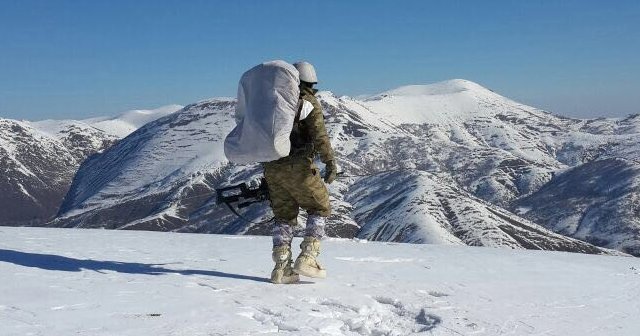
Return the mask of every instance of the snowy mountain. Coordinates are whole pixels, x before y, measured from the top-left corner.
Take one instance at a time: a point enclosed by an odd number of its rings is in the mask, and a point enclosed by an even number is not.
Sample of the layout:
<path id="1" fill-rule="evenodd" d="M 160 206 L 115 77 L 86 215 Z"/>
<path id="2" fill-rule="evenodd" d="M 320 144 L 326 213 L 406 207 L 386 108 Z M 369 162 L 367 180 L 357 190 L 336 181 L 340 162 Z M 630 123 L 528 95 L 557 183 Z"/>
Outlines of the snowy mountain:
<path id="1" fill-rule="evenodd" d="M 268 237 L 182 234 L 149 232 L 28 228 L 0 228 L 0 323 L 2 336 L 43 335 L 123 335 L 246 335 L 269 334 L 306 335 L 441 335 L 550 335 L 581 336 L 585 335 L 636 336 L 640 327 L 638 298 L 640 294 L 640 260 L 636 258 L 539 251 L 526 251 L 458 246 L 400 244 L 341 239 L 325 239 L 320 260 L 327 269 L 328 278 L 321 280 L 304 278 L 298 285 L 273 285 L 267 281 L 273 265 L 271 258 L 271 241 Z"/>
<path id="2" fill-rule="evenodd" d="M 211 198 L 211 194 L 197 197 L 204 192 L 211 192 L 212 186 L 225 163 L 223 144 L 224 137 L 233 126 L 233 100 L 214 100 L 190 105 L 178 112 L 149 123 L 101 154 L 93 157 L 83 163 L 60 210 L 60 215 L 54 225 L 92 227 L 174 230 L 186 224 L 183 213 L 185 207 L 191 209 L 192 204 L 198 205 Z M 183 205 L 181 198 L 187 199 Z"/>
<path id="3" fill-rule="evenodd" d="M 125 136 L 139 124 L 167 114 L 171 110 L 178 110 L 179 106 L 170 106 L 151 111 L 130 111 L 118 117 L 93 119 L 81 121 L 71 120 L 49 120 L 34 122 L 5 119 L 0 119 L 0 169 L 4 172 L 0 178 L 0 225 L 41 225 L 52 219 L 56 214 L 63 199 L 80 164 L 88 157 L 109 147 L 119 139 Z"/>
<path id="4" fill-rule="evenodd" d="M 536 224 L 557 230 L 553 220 L 537 222 L 537 208 L 525 213 L 532 222 L 504 209 L 513 209 L 514 204 L 558 180 L 553 177 L 570 168 L 609 158 L 640 156 L 640 118 L 583 120 L 563 118 L 507 99 L 475 83 L 464 80 L 453 80 L 430 85 L 409 86 L 361 99 L 335 96 L 327 91 L 318 95 L 325 109 L 327 125 L 344 177 L 329 187 L 335 212 L 329 221 L 329 235 L 334 236 L 400 241 L 599 252 L 592 246 L 553 233 Z M 269 223 L 248 223 L 215 203 L 214 188 L 257 179 L 262 170 L 257 166 L 231 166 L 223 156 L 222 141 L 234 125 L 233 114 L 235 102 L 229 99 L 214 99 L 190 105 L 180 111 L 147 124 L 105 152 L 86 161 L 80 169 L 59 213 L 51 226 L 248 234 L 269 233 Z M 260 222 L 272 217 L 268 205 L 263 203 L 243 210 L 243 217 L 253 222 Z M 640 237 L 631 230 L 617 232 L 620 226 L 610 230 L 625 236 L 624 241 L 640 241 Z M 630 215 L 640 208 L 638 202 L 612 204 L 633 207 L 619 213 Z M 626 245 L 607 243 L 607 247 L 624 249 Z"/>
<path id="5" fill-rule="evenodd" d="M 56 214 L 60 204 L 80 163 L 88 156 L 107 147 L 117 139 L 115 137 L 80 123 L 68 122 L 58 123 L 56 132 L 50 132 L 33 123 L 7 119 L 0 119 L 0 169 L 3 173 L 0 177 L 0 221 L 3 225 L 42 225 Z"/>
<path id="6" fill-rule="evenodd" d="M 549 183 L 536 192 L 514 203 L 515 211 L 530 219 L 564 235 L 580 239 L 601 246 L 617 249 L 640 257 L 640 163 L 623 159 L 606 159 L 586 163 L 558 175 Z"/>
<path id="7" fill-rule="evenodd" d="M 364 223 L 357 237 L 369 240 L 437 244 L 519 248 L 564 251 L 599 254 L 603 252 L 589 244 L 556 234 L 499 207 L 479 199 L 455 186 L 455 182 L 425 172 L 409 171 L 382 174 L 360 180 L 353 185 L 346 200 L 354 207 L 353 214 L 357 223 Z"/>
<path id="8" fill-rule="evenodd" d="M 90 124 L 96 128 L 121 138 L 125 137 L 144 125 L 150 122 L 180 110 L 184 106 L 178 105 L 167 105 L 156 109 L 148 110 L 133 110 L 125 112 L 115 117 L 101 117 L 83 120 L 85 122 Z"/>

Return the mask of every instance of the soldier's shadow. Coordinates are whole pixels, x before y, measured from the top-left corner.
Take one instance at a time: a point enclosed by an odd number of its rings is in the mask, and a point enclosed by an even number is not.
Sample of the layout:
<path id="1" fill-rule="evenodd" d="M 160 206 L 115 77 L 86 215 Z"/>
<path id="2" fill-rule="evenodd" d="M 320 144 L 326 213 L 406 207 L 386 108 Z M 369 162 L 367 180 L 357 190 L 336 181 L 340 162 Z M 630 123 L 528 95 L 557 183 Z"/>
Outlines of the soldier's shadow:
<path id="1" fill-rule="evenodd" d="M 247 275 L 229 273 L 212 270 L 196 270 L 192 269 L 180 270 L 165 268 L 166 263 L 162 264 L 151 264 L 113 261 L 106 261 L 87 259 L 79 259 L 49 254 L 42 254 L 0 249 L 0 262 L 7 262 L 22 266 L 54 271 L 76 272 L 80 272 L 84 270 L 89 270 L 103 273 L 109 271 L 131 274 L 160 275 L 165 274 L 200 275 L 253 281 L 258 282 L 269 282 L 270 279 Z"/>

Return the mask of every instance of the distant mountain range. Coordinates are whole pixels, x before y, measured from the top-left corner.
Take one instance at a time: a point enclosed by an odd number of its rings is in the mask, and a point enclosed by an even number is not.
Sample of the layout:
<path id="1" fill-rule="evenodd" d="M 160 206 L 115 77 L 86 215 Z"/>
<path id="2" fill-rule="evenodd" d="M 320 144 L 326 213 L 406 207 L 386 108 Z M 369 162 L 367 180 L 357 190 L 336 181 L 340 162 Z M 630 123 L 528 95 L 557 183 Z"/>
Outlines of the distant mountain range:
<path id="1" fill-rule="evenodd" d="M 73 120 L 48 120 L 36 122 L 0 119 L 0 169 L 3 173 L 0 177 L 0 225 L 43 225 L 54 218 L 80 164 L 88 157 L 109 147 L 119 140 L 148 122 L 178 110 L 182 106 L 172 105 L 153 110 L 142 110 L 130 111 L 114 118 L 97 118 L 79 121 Z"/>
<path id="2" fill-rule="evenodd" d="M 558 250 L 593 253 L 603 253 L 598 246 L 640 255 L 640 205 L 638 193 L 640 146 L 640 116 L 583 120 L 560 117 L 510 100 L 475 83 L 464 80 L 452 80 L 430 85 L 407 86 L 364 98 L 337 97 L 329 92 L 319 93 L 331 139 L 344 177 L 330 186 L 334 214 L 329 218 L 329 235 L 389 241 Z M 83 161 L 55 219 L 49 221 L 48 226 L 245 234 L 267 234 L 270 224 L 249 224 L 215 202 L 214 188 L 257 179 L 261 172 L 259 165 L 239 166 L 228 163 L 223 153 L 223 139 L 234 126 L 235 101 L 231 99 L 213 99 L 189 105 L 145 124 L 120 141 L 117 132 L 102 131 L 110 141 Z M 268 204 L 258 204 L 242 210 L 243 217 L 257 223 L 272 216 Z M 38 153 L 35 157 L 48 157 L 51 148 Z M 20 190 L 13 179 L 9 184 Z"/>

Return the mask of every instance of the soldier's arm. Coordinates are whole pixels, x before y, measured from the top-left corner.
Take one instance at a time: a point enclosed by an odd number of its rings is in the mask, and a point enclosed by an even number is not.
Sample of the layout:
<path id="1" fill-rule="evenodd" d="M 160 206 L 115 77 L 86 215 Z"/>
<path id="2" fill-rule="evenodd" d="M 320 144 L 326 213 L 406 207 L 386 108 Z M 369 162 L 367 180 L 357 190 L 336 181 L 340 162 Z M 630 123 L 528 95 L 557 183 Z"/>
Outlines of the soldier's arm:
<path id="1" fill-rule="evenodd" d="M 305 120 L 308 124 L 310 133 L 315 149 L 319 154 L 322 162 L 326 163 L 334 160 L 334 153 L 330 143 L 325 124 L 321 105 L 317 100 L 310 102 L 313 104 L 314 108 Z"/>

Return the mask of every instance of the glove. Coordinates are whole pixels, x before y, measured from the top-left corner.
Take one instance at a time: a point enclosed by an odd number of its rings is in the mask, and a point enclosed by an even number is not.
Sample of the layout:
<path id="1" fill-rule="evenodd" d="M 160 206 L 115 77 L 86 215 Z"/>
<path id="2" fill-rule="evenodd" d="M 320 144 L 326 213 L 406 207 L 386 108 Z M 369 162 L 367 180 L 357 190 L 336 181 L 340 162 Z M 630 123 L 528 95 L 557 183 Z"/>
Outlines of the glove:
<path id="1" fill-rule="evenodd" d="M 325 172 L 324 179 L 325 183 L 330 184 L 336 179 L 337 173 L 337 167 L 334 161 L 332 159 L 331 161 L 325 162 Z"/>

